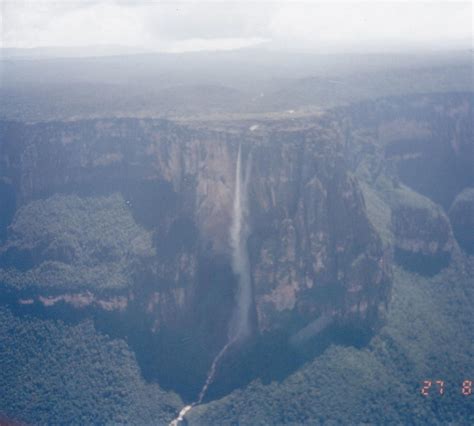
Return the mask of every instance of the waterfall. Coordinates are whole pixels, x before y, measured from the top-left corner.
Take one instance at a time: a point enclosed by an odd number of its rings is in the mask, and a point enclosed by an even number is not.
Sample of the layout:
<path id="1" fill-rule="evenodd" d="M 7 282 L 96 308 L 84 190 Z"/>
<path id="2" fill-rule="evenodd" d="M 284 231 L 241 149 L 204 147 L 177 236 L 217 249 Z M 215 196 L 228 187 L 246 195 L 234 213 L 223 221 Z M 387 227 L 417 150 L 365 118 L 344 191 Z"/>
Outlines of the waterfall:
<path id="1" fill-rule="evenodd" d="M 201 403 L 206 393 L 208 388 L 213 381 L 215 376 L 218 364 L 228 350 L 236 341 L 241 340 L 248 336 L 250 332 L 250 310 L 252 298 L 252 294 L 250 270 L 250 266 L 247 248 L 247 241 L 249 233 L 248 218 L 248 186 L 250 177 L 251 165 L 251 154 L 247 161 L 244 180 L 242 177 L 242 160 L 241 145 L 239 145 L 235 175 L 235 184 L 232 223 L 230 233 L 230 244 L 232 251 L 232 267 L 234 274 L 238 276 L 238 286 L 237 291 L 236 304 L 229 328 L 228 341 L 215 358 L 210 368 L 206 382 L 199 396 L 198 403 Z"/>
<path id="2" fill-rule="evenodd" d="M 227 351 L 230 346 L 234 343 L 234 340 L 229 340 L 214 359 L 209 370 L 206 381 L 199 395 L 197 403 L 200 404 L 202 401 L 206 393 L 208 388 L 213 381 L 215 376 L 217 367 L 221 359 Z"/>
<path id="3" fill-rule="evenodd" d="M 239 340 L 247 337 L 250 332 L 250 310 L 252 298 L 252 294 L 250 270 L 249 258 L 247 248 L 247 241 L 249 233 L 248 216 L 249 211 L 248 206 L 248 185 L 250 177 L 251 165 L 251 153 L 248 157 L 244 179 L 242 179 L 241 150 L 240 144 L 239 146 L 235 176 L 235 187 L 233 211 L 233 217 L 230 236 L 230 243 L 232 250 L 232 266 L 234 274 L 238 277 L 238 283 L 236 303 L 233 317 L 230 324 L 229 335 L 230 340 Z"/>
<path id="4" fill-rule="evenodd" d="M 178 417 L 169 424 L 174 426 L 183 421 L 184 415 L 192 409 L 196 404 L 200 404 L 203 400 L 209 387 L 214 380 L 219 363 L 233 344 L 246 338 L 250 333 L 250 311 L 252 299 L 252 294 L 249 255 L 247 249 L 247 241 L 249 233 L 248 216 L 249 211 L 248 200 L 248 186 L 250 178 L 252 157 L 250 153 L 247 162 L 244 177 L 242 177 L 242 155 L 241 144 L 239 146 L 235 174 L 235 183 L 232 220 L 230 232 L 230 245 L 232 253 L 232 268 L 234 273 L 238 278 L 238 284 L 235 308 L 229 325 L 228 340 L 214 359 L 209 370 L 206 381 L 200 393 L 197 401 L 184 407 L 180 412 Z"/>

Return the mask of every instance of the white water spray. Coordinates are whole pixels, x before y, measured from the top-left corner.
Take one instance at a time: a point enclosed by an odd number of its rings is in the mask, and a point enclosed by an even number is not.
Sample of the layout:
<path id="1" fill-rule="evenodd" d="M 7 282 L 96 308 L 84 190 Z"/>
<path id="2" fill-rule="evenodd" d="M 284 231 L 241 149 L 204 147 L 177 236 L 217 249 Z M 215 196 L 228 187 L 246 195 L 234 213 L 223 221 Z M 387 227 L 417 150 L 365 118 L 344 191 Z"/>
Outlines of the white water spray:
<path id="1" fill-rule="evenodd" d="M 184 407 L 183 408 L 180 412 L 177 418 L 170 422 L 169 426 L 178 426 L 184 419 L 184 417 L 188 411 L 190 411 L 194 405 L 195 404 L 191 404 Z"/>
<path id="2" fill-rule="evenodd" d="M 232 252 L 232 265 L 233 271 L 238 277 L 238 286 L 236 306 L 229 330 L 229 340 L 239 340 L 247 337 L 250 332 L 250 310 L 252 298 L 252 294 L 250 270 L 249 258 L 247 248 L 247 241 L 249 233 L 248 216 L 248 185 L 250 177 L 251 165 L 251 153 L 247 161 L 244 180 L 242 177 L 241 152 L 241 146 L 239 146 L 235 178 L 235 189 L 233 211 L 233 219 L 231 228 L 230 241 Z"/>
<path id="3" fill-rule="evenodd" d="M 169 424 L 175 426 L 182 422 L 186 413 L 190 411 L 196 404 L 202 403 L 209 387 L 214 380 L 218 366 L 221 360 L 233 344 L 246 338 L 250 333 L 250 310 L 252 299 L 252 294 L 249 258 L 247 248 L 247 241 L 249 233 L 248 218 L 248 187 L 251 170 L 251 154 L 249 154 L 245 170 L 245 175 L 242 179 L 242 160 L 241 145 L 239 145 L 235 175 L 235 184 L 232 223 L 230 233 L 230 244 L 232 251 L 232 268 L 234 273 L 238 278 L 238 285 L 235 309 L 229 326 L 228 341 L 214 359 L 209 370 L 206 381 L 196 402 L 186 406 L 181 410 L 178 417 Z"/>

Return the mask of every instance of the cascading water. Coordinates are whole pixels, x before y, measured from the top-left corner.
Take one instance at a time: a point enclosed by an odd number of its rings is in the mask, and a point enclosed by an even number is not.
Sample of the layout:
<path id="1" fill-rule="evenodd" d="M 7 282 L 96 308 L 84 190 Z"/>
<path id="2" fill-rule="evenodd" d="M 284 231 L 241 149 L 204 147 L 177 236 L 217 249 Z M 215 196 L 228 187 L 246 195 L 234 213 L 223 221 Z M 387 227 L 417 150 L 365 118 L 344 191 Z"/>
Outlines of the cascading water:
<path id="1" fill-rule="evenodd" d="M 241 162 L 241 145 L 239 148 L 236 169 L 234 202 L 233 211 L 233 218 L 231 230 L 232 265 L 233 271 L 238 277 L 238 288 L 237 301 L 229 331 L 229 341 L 239 340 L 247 337 L 250 331 L 250 311 L 252 295 L 249 258 L 247 248 L 247 241 L 249 233 L 248 216 L 248 185 L 250 177 L 251 165 L 251 153 L 249 156 L 246 167 L 245 177 L 242 181 Z"/>
<path id="2" fill-rule="evenodd" d="M 250 178 L 252 157 L 250 153 L 247 161 L 244 178 L 242 178 L 242 154 L 241 145 L 239 145 L 235 175 L 235 184 L 232 223 L 230 233 L 230 244 L 232 251 L 232 268 L 234 273 L 238 278 L 238 285 L 236 303 L 231 321 L 229 326 L 228 341 L 214 359 L 209 370 L 206 381 L 200 393 L 197 401 L 184 407 L 180 412 L 178 417 L 169 424 L 175 426 L 184 420 L 184 416 L 196 405 L 202 402 L 210 385 L 214 380 L 219 363 L 231 346 L 247 337 L 250 333 L 250 310 L 252 298 L 252 294 L 249 258 L 247 248 L 247 241 L 249 233 L 248 216 L 249 211 L 248 204 L 248 186 Z"/>

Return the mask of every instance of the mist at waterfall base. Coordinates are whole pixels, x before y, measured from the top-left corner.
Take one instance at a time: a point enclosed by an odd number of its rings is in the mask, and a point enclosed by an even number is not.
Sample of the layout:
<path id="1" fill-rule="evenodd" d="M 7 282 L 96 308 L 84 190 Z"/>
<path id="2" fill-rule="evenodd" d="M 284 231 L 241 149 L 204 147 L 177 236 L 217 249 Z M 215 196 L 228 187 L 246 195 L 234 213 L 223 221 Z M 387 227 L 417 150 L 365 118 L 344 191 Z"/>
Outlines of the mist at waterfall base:
<path id="1" fill-rule="evenodd" d="M 228 337 L 227 343 L 221 349 L 214 359 L 209 370 L 206 380 L 196 402 L 183 408 L 176 419 L 169 424 L 175 426 L 184 420 L 184 416 L 191 410 L 194 405 L 202 403 L 209 387 L 214 381 L 220 362 L 234 345 L 244 340 L 249 336 L 251 331 L 250 320 L 250 310 L 252 298 L 252 293 L 249 257 L 247 247 L 247 242 L 250 231 L 248 221 L 249 210 L 248 205 L 248 186 L 250 178 L 252 158 L 250 153 L 247 159 L 244 176 L 242 176 L 242 148 L 239 144 L 236 166 L 232 221 L 230 232 L 230 243 L 232 258 L 232 271 L 238 278 L 238 284 L 234 310 L 229 324 Z"/>

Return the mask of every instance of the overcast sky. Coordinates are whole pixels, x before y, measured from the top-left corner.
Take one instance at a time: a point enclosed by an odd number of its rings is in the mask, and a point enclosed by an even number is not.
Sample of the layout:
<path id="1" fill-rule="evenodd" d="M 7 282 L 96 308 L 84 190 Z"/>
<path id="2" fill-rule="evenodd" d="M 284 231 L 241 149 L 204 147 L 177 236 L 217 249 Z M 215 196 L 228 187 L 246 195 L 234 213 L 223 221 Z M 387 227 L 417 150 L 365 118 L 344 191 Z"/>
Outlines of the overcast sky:
<path id="1" fill-rule="evenodd" d="M 434 45 L 444 45 L 459 41 L 472 43 L 473 25 L 473 1 L 458 2 L 452 1 L 433 2 L 403 1 L 394 2 L 380 1 L 352 2 L 238 1 L 139 1 L 109 0 L 77 1 L 66 0 L 56 1 L 0 1 L 1 7 L 0 35 L 2 47 L 75 46 L 108 45 L 131 46 L 155 50 L 178 51 L 209 49 L 228 49 L 265 43 L 273 47 L 295 48 L 322 48 L 329 46 L 389 45 L 430 43 Z"/>

